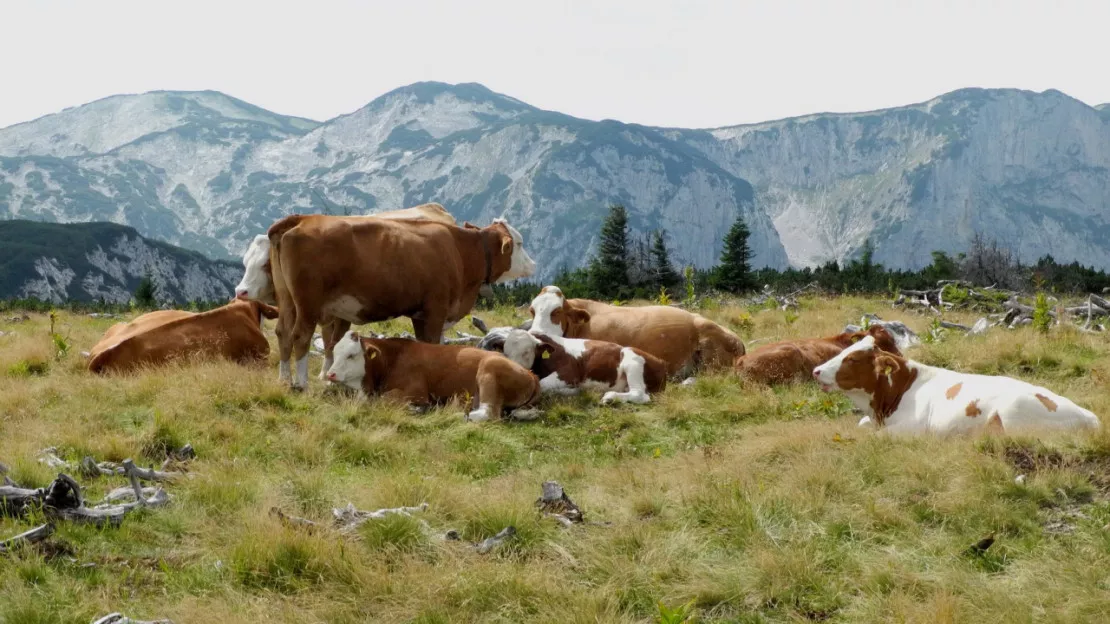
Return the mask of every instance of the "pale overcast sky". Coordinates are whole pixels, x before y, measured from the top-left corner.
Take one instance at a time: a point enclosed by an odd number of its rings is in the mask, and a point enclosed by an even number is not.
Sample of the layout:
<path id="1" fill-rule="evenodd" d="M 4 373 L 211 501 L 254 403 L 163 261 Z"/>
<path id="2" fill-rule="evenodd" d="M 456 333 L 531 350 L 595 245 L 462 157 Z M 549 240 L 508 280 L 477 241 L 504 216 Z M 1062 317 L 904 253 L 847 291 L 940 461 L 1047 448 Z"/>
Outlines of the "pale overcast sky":
<path id="1" fill-rule="evenodd" d="M 1106 70 L 1110 1 L 988 1 L 807 0 L 728 1 L 670 0 L 531 2 L 526 0 L 260 1 L 8 1 L 1 4 L 0 128 L 113 94 L 158 90 L 218 90 L 276 112 L 322 120 L 357 109 L 388 90 L 417 81 L 476 82 L 539 107 L 590 119 L 612 118 L 650 125 L 709 127 L 760 121 L 820 111 L 858 111 L 908 104 L 966 86 L 1057 89 L 1093 105 L 1110 101 L 1110 77 Z"/>

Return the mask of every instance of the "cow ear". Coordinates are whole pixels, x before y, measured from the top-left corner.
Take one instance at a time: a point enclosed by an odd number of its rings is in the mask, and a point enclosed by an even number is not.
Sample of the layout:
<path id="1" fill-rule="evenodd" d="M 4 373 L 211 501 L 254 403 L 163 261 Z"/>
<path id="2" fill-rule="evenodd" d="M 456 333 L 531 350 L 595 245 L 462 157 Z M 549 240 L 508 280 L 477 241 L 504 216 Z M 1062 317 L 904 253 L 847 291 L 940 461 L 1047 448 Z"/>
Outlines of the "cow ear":
<path id="1" fill-rule="evenodd" d="M 362 345 L 364 353 L 367 359 L 372 360 L 376 359 L 380 354 L 380 349 L 372 344 L 366 343 L 364 342 Z"/>
<path id="2" fill-rule="evenodd" d="M 875 374 L 881 378 L 885 378 L 889 381 L 894 373 L 898 371 L 901 367 L 900 363 L 892 356 L 883 354 L 875 358 Z"/>
<path id="3" fill-rule="evenodd" d="M 535 314 L 534 308 L 531 306 L 529 306 L 528 311 L 529 316 L 533 318 L 534 318 Z"/>
<path id="4" fill-rule="evenodd" d="M 566 312 L 568 321 L 574 324 L 584 324 L 588 323 L 591 317 L 589 313 L 585 310 L 568 306 L 568 308 Z"/>
<path id="5" fill-rule="evenodd" d="M 507 235 L 503 235 L 501 239 L 501 252 L 503 255 L 511 252 L 513 247 L 513 242 L 512 237 Z"/>
<path id="6" fill-rule="evenodd" d="M 258 304 L 260 308 L 262 314 L 265 318 L 273 320 L 279 317 L 279 309 L 273 306 L 263 303 L 259 302 Z"/>
<path id="7" fill-rule="evenodd" d="M 474 225 L 468 221 L 464 221 L 463 225 L 464 229 L 479 230 L 480 228 Z"/>

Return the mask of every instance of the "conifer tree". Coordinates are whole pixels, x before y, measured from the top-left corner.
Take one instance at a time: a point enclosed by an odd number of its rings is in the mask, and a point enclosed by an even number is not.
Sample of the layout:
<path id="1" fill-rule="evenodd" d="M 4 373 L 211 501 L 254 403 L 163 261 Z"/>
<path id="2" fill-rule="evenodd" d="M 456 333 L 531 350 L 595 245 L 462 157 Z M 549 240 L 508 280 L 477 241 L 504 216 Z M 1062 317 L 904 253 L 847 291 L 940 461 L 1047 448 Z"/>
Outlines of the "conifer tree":
<path id="1" fill-rule="evenodd" d="M 665 230 L 656 230 L 653 234 L 653 243 L 651 249 L 651 260 L 653 279 L 656 286 L 672 289 L 676 287 L 681 280 L 671 263 L 669 257 L 669 252 L 665 243 Z"/>
<path id="2" fill-rule="evenodd" d="M 725 237 L 720 264 L 717 268 L 715 281 L 718 288 L 733 293 L 739 293 L 756 288 L 750 265 L 752 253 L 748 244 L 750 232 L 742 216 L 738 216 L 736 221 L 731 227 Z"/>
<path id="3" fill-rule="evenodd" d="M 613 205 L 601 229 L 598 253 L 591 263 L 588 272 L 588 280 L 590 288 L 597 296 L 609 297 L 618 296 L 622 289 L 628 289 L 628 218 L 626 208 L 621 205 Z"/>

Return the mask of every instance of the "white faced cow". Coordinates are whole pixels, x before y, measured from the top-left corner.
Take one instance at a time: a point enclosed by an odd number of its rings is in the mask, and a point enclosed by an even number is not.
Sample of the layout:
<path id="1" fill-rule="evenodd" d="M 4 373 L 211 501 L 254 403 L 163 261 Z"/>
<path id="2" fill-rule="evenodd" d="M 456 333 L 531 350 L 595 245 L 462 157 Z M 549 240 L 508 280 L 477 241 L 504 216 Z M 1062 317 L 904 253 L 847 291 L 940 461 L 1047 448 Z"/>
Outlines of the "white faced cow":
<path id="1" fill-rule="evenodd" d="M 841 390 L 867 415 L 859 422 L 861 426 L 874 425 L 895 433 L 928 433 L 949 434 L 986 428 L 1008 432 L 1033 429 L 1069 428 L 1099 428 L 1101 422 L 1092 412 L 1047 389 L 1013 378 L 962 373 L 930 366 L 877 349 L 873 337 L 867 336 L 812 371 L 824 390 Z"/>

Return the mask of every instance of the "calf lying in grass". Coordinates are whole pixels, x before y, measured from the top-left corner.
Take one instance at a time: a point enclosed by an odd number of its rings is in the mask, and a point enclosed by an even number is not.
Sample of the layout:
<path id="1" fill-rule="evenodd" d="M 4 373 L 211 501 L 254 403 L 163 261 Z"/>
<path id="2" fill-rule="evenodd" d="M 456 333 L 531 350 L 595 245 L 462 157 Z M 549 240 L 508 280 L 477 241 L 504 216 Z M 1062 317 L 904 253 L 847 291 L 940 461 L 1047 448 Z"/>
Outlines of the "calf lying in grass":
<path id="1" fill-rule="evenodd" d="M 859 424 L 865 426 L 873 424 L 892 432 L 905 433 L 927 432 L 944 434 L 970 431 L 984 428 L 1008 432 L 1025 429 L 1100 428 L 1100 421 L 1092 412 L 1042 387 L 1009 377 L 968 374 L 926 365 L 880 349 L 874 337 L 869 335 L 814 369 L 812 374 L 825 390 L 842 390 L 865 415 Z"/>
<path id="2" fill-rule="evenodd" d="M 540 394 L 539 379 L 532 373 L 500 354 L 472 347 L 424 343 L 402 338 L 369 338 L 349 330 L 335 346 L 333 363 L 326 376 L 329 381 L 343 384 L 366 395 L 377 394 L 422 406 L 460 396 L 473 397 L 468 420 L 480 421 L 501 417 L 503 408 L 517 408 L 532 405 Z M 513 414 L 518 419 L 534 418 L 539 413 L 521 410 Z"/>
<path id="3" fill-rule="evenodd" d="M 873 325 L 866 330 L 855 332 L 845 332 L 835 336 L 784 341 L 765 345 L 735 359 L 734 366 L 738 374 L 747 379 L 770 385 L 796 380 L 810 379 L 813 368 L 834 357 L 846 348 L 870 335 L 882 350 L 901 355 L 892 335 L 880 325 Z"/>
<path id="4" fill-rule="evenodd" d="M 649 393 L 661 392 L 666 387 L 667 365 L 663 360 L 639 349 L 602 341 L 553 337 L 543 334 L 533 334 L 520 329 L 512 329 L 500 334 L 504 339 L 482 341 L 486 348 L 500 347 L 505 356 L 539 376 L 541 391 L 559 394 L 573 394 L 584 388 L 605 391 L 601 403 L 618 402 L 650 403 Z"/>

